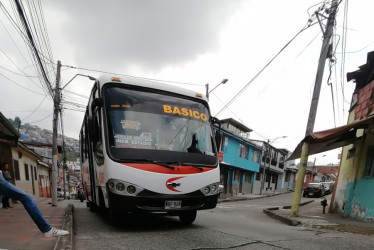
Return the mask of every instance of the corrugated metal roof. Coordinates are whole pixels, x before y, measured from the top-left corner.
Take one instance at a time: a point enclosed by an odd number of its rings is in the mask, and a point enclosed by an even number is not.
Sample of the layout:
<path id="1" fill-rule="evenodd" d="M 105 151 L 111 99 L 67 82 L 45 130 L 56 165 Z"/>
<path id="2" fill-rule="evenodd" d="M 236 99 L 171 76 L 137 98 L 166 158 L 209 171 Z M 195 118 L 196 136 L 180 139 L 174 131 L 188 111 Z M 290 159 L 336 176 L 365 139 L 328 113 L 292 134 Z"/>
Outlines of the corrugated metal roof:
<path id="1" fill-rule="evenodd" d="M 229 118 L 220 120 L 221 122 L 222 123 L 228 123 L 236 127 L 244 132 L 252 132 L 253 130 L 241 123 L 232 118 Z"/>
<path id="2" fill-rule="evenodd" d="M 292 160 L 297 159 L 301 157 L 302 147 L 304 142 L 309 142 L 309 155 L 311 155 L 327 151 L 348 145 L 353 143 L 361 137 L 357 137 L 357 133 L 356 133 L 358 129 L 367 128 L 370 124 L 374 122 L 374 115 L 364 119 L 353 122 L 344 126 L 339 127 L 331 129 L 312 133 L 305 137 L 298 145 L 292 154 L 287 160 Z"/>

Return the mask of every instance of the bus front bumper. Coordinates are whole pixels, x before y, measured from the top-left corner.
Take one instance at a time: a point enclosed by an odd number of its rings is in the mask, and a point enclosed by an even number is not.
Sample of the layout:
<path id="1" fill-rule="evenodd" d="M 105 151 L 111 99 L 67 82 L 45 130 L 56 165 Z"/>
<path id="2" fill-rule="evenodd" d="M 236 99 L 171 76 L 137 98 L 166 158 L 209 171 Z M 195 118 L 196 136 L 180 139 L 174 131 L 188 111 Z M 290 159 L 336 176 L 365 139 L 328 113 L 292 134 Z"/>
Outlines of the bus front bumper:
<path id="1" fill-rule="evenodd" d="M 140 193 L 136 196 L 131 196 L 121 195 L 108 191 L 109 201 L 109 205 L 111 209 L 122 211 L 131 212 L 166 212 L 171 213 L 180 211 L 193 210 L 198 210 L 211 209 L 216 207 L 218 198 L 218 194 L 215 195 L 205 196 L 199 191 L 193 193 L 180 195 L 168 195 L 145 192 Z M 166 204 L 171 201 L 175 201 L 179 204 L 180 200 L 180 207 L 176 208 L 168 208 Z"/>

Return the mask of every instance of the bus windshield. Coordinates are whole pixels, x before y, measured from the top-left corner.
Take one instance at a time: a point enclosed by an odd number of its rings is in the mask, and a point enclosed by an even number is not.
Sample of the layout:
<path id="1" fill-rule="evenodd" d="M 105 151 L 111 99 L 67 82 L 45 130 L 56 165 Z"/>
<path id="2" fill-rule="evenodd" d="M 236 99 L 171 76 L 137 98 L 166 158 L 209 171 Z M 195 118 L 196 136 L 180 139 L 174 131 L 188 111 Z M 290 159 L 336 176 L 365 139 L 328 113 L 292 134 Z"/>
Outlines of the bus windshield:
<path id="1" fill-rule="evenodd" d="M 144 90 L 137 90 L 121 87 L 111 85 L 103 89 L 103 97 L 107 119 L 108 142 L 110 155 L 117 160 L 150 160 L 168 162 L 177 162 L 187 164 L 199 164 L 216 165 L 216 153 L 213 144 L 213 139 L 212 130 L 208 108 L 202 103 L 189 99 L 182 98 L 178 96 L 173 96 L 167 93 L 157 93 Z"/>

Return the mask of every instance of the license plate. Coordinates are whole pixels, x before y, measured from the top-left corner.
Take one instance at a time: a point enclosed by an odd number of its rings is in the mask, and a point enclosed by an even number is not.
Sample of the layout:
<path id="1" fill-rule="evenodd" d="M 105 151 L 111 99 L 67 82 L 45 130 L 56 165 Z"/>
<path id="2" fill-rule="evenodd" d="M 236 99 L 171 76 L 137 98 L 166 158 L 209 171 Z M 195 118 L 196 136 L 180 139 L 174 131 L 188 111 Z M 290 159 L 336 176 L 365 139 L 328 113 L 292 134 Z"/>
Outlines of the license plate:
<path id="1" fill-rule="evenodd" d="M 309 196 L 313 196 L 313 193 L 309 193 Z"/>
<path id="2" fill-rule="evenodd" d="M 165 209 L 177 209 L 181 208 L 181 200 L 169 200 L 165 201 Z"/>

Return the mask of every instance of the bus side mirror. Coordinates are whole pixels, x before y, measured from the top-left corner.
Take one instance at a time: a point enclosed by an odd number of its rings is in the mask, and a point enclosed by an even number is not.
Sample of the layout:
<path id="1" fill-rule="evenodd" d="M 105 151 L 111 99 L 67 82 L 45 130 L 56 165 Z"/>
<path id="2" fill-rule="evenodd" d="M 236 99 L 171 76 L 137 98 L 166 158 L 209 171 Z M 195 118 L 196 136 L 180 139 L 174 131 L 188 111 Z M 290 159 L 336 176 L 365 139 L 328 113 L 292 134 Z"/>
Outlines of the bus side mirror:
<path id="1" fill-rule="evenodd" d="M 214 127 L 218 127 L 215 132 L 215 140 L 217 148 L 218 151 L 220 149 L 221 139 L 221 123 L 219 119 L 215 117 L 212 117 L 212 122 Z"/>
<path id="2" fill-rule="evenodd" d="M 215 139 L 218 152 L 219 151 L 221 142 L 221 134 L 218 130 L 215 135 Z"/>
<path id="3" fill-rule="evenodd" d="M 102 107 L 102 99 L 100 98 L 95 98 L 92 103 L 91 106 L 91 110 L 93 114 L 95 110 L 97 107 Z"/>
<path id="4" fill-rule="evenodd" d="M 97 125 L 93 116 L 88 116 L 88 131 L 90 142 L 91 142 L 95 143 L 99 141 L 98 133 L 99 133 Z"/>

